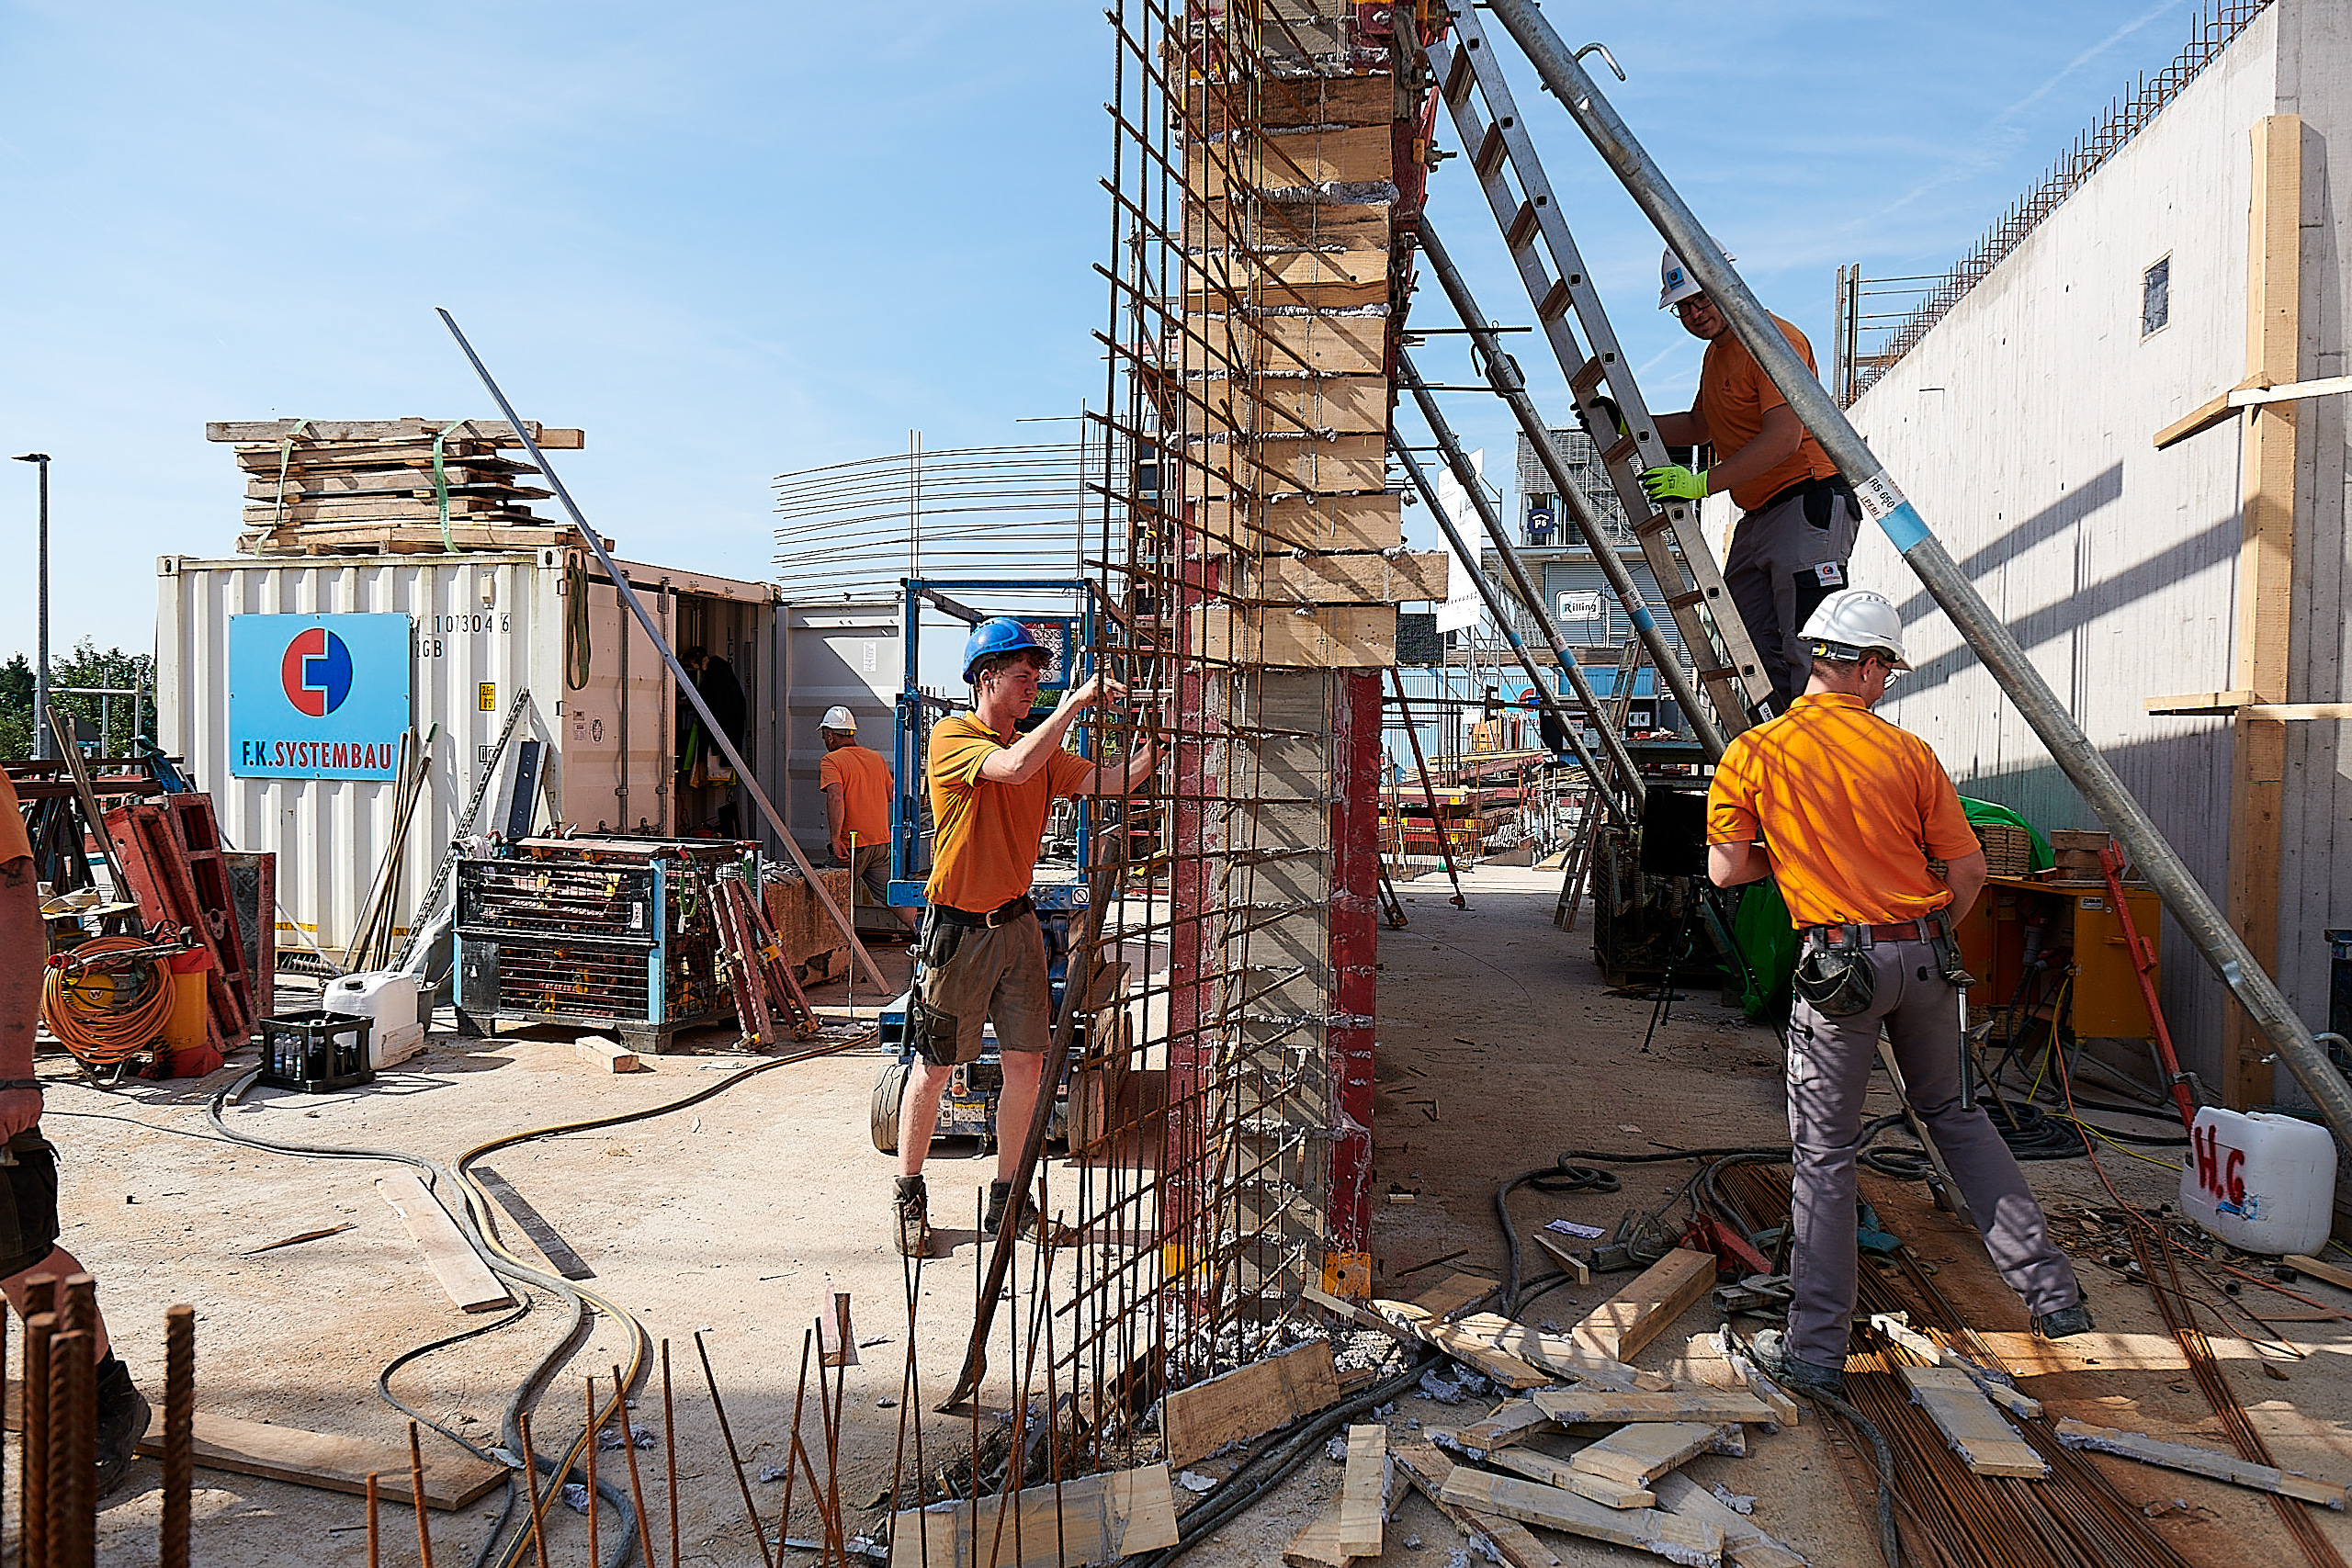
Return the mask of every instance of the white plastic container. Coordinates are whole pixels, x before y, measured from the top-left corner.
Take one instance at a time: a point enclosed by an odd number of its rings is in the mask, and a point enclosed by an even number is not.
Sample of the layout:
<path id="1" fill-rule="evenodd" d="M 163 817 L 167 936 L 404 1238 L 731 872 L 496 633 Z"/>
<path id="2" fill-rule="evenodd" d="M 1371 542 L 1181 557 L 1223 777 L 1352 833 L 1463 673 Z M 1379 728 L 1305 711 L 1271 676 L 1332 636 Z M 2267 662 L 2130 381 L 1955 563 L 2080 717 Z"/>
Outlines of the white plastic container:
<path id="1" fill-rule="evenodd" d="M 2314 1254 L 2326 1243 L 2331 1227 L 2335 1167 L 2335 1143 L 2326 1128 L 2287 1115 L 2205 1107 L 2195 1119 L 2190 1149 L 2185 1155 L 2179 1199 L 2186 1213 L 2226 1244 L 2266 1255 Z"/>
<path id="2" fill-rule="evenodd" d="M 425 1030 L 418 1016 L 417 983 L 412 975 L 385 971 L 348 975 L 331 981 L 324 991 L 324 1006 L 329 1012 L 344 1016 L 369 1018 L 369 1066 L 379 1070 L 404 1061 L 424 1047 Z"/>

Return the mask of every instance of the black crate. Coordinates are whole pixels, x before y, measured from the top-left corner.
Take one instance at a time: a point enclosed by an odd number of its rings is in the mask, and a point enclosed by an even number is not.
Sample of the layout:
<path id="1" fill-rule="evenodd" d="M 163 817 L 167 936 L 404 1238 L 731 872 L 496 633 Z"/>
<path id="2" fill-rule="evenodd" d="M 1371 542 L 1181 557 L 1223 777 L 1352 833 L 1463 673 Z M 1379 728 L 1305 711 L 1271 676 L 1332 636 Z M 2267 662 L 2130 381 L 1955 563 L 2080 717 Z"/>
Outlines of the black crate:
<path id="1" fill-rule="evenodd" d="M 373 1080 L 374 1074 L 369 1064 L 368 1035 L 372 1020 L 320 1011 L 272 1016 L 259 1021 L 263 1084 L 306 1092 L 328 1092 Z"/>

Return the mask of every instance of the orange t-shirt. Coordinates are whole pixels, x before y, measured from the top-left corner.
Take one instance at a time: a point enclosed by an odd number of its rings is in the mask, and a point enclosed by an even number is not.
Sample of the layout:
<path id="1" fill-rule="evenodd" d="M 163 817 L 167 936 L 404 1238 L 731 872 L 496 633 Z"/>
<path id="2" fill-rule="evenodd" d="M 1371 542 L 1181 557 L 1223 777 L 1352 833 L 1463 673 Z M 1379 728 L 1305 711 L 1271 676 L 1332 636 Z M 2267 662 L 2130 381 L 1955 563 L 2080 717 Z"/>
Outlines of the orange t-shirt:
<path id="1" fill-rule="evenodd" d="M 1759 434 L 1766 413 L 1787 400 L 1733 333 L 1727 330 L 1707 344 L 1695 405 L 1705 422 L 1718 462 L 1734 456 Z M 1838 471 L 1810 433 L 1804 433 L 1796 452 L 1763 475 L 1732 490 L 1733 502 L 1744 512 L 1756 510 L 1783 489 L 1810 479 L 1826 479 Z M 1772 319 L 1812 371 L 1816 365 L 1807 338 L 1791 323 L 1774 315 Z"/>
<path id="2" fill-rule="evenodd" d="M 931 729 L 927 769 L 934 822 L 933 865 L 924 891 L 928 901 L 973 913 L 989 913 L 1029 890 L 1051 801 L 1080 793 L 1093 773 L 1094 764 L 1065 750 L 1053 750 L 1043 768 L 1022 784 L 982 779 L 979 771 L 991 754 L 1006 746 L 975 714 L 966 713 L 941 721 Z"/>
<path id="3" fill-rule="evenodd" d="M 31 858 L 32 849 L 12 782 L 0 774 L 0 865 L 19 858 Z"/>
<path id="4" fill-rule="evenodd" d="M 1858 698 L 1836 694 L 1802 695 L 1787 713 L 1735 737 L 1717 766 L 1707 801 L 1709 843 L 1763 842 L 1792 918 L 1798 926 L 1896 922 L 1929 914 L 1951 902 L 1951 892 L 1925 864 L 1929 855 L 1948 862 L 1973 852 L 1980 847 L 1948 775 L 1926 742 L 1869 712 Z"/>
<path id="5" fill-rule="evenodd" d="M 862 848 L 886 844 L 888 840 L 892 778 L 888 765 L 877 753 L 860 745 L 851 744 L 826 752 L 820 763 L 820 788 L 841 787 L 842 829 Z"/>

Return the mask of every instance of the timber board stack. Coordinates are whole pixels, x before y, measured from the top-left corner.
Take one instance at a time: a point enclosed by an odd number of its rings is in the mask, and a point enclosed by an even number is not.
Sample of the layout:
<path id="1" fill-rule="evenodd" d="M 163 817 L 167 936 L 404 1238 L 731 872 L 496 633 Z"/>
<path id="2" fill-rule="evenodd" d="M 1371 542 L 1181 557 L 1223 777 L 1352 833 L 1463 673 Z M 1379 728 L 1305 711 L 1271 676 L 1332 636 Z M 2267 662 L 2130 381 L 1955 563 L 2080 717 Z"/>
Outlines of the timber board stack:
<path id="1" fill-rule="evenodd" d="M 266 556 L 526 550 L 577 542 L 576 528 L 536 514 L 527 503 L 553 493 L 528 482 L 541 471 L 503 452 L 522 448 L 522 439 L 506 421 L 451 421 L 407 418 L 383 421 L 302 421 L 212 422 L 205 427 L 208 441 L 232 444 L 247 486 L 238 552 Z M 585 444 L 582 431 L 524 425 L 543 449 L 579 450 Z M 447 508 L 446 534 L 435 470 L 436 436 Z"/>

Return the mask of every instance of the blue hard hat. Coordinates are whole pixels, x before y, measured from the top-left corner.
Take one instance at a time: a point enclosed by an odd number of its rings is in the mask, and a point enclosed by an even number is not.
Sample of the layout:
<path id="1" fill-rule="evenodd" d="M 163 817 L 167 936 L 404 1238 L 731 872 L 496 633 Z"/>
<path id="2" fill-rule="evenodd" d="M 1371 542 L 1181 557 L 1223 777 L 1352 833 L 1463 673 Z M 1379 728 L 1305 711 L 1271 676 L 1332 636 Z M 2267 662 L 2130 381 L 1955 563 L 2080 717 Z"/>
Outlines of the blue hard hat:
<path id="1" fill-rule="evenodd" d="M 964 678 L 968 683 L 974 680 L 974 667 L 985 658 L 1032 650 L 1050 660 L 1050 651 L 1036 640 L 1021 622 L 1011 617 L 995 617 L 980 623 L 968 636 L 964 653 L 965 664 Z"/>

